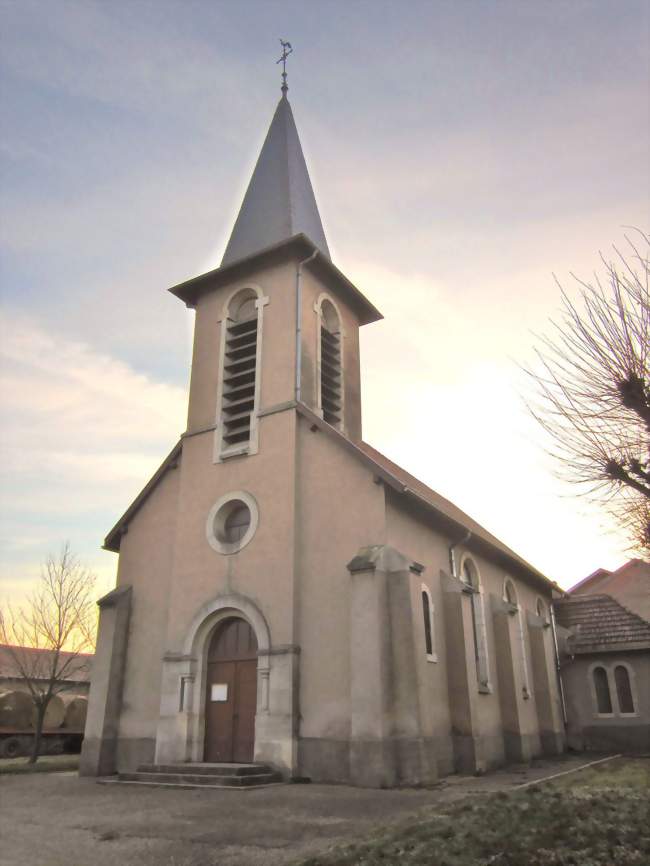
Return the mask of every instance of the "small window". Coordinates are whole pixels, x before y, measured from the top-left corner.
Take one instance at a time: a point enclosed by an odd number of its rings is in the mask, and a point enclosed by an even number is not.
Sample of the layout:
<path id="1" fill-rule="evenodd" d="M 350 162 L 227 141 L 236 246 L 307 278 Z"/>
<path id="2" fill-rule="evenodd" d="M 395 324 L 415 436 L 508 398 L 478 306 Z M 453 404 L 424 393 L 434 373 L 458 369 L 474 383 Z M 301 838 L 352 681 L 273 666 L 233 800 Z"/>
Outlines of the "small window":
<path id="1" fill-rule="evenodd" d="M 434 648 L 433 631 L 433 606 L 429 592 L 427 588 L 423 585 L 421 595 L 425 642 L 425 647 L 427 658 L 432 661 L 436 660 Z"/>
<path id="2" fill-rule="evenodd" d="M 612 714 L 612 705 L 608 679 L 606 669 L 600 666 L 593 669 L 593 677 L 596 696 L 597 710 L 599 714 Z"/>
<path id="3" fill-rule="evenodd" d="M 627 714 L 634 714 L 635 710 L 630 681 L 629 673 L 626 667 L 622 665 L 617 665 L 614 670 L 614 676 L 620 712 Z"/>
<path id="4" fill-rule="evenodd" d="M 538 617 L 547 622 L 547 612 L 544 603 L 541 598 L 538 598 L 536 602 L 536 612 Z"/>
<path id="5" fill-rule="evenodd" d="M 478 572 L 472 560 L 467 556 L 462 563 L 461 572 L 463 581 L 474 590 L 471 596 L 471 611 L 472 631 L 477 678 L 480 691 L 489 692 L 489 672 L 487 654 L 487 635 L 482 596 L 480 590 L 480 582 Z"/>

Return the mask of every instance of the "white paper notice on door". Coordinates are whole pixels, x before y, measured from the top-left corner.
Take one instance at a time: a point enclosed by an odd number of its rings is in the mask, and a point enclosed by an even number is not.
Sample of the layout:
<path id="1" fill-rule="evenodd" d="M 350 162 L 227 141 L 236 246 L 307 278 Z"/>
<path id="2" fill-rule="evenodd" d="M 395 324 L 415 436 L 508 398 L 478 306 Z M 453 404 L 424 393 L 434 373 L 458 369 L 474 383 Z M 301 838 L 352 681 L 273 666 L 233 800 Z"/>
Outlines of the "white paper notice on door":
<path id="1" fill-rule="evenodd" d="M 228 700 L 228 684 L 211 684 L 211 702 L 223 702 Z"/>

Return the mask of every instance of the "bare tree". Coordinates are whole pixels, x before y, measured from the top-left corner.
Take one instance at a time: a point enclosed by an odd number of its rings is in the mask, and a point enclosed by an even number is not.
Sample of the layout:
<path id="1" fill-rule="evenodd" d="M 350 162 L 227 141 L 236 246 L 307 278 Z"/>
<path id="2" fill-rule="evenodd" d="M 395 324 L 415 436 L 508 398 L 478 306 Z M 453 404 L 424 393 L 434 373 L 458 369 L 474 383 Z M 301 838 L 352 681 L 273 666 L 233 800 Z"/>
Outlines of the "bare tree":
<path id="1" fill-rule="evenodd" d="M 84 655 L 94 648 L 97 615 L 94 596 L 95 575 L 81 565 L 66 543 L 57 557 L 48 556 L 42 570 L 39 584 L 29 597 L 24 605 L 14 608 L 10 605 L 0 612 L 0 641 L 7 646 L 2 649 L 9 654 L 20 677 L 26 685 L 35 707 L 34 736 L 29 763 L 35 763 L 39 754 L 46 711 L 54 695 L 66 690 L 79 675 L 87 672 L 88 658 Z"/>
<path id="2" fill-rule="evenodd" d="M 552 439 L 551 453 L 557 458 L 561 476 L 578 485 L 589 497 L 606 506 L 625 530 L 636 548 L 650 552 L 650 273 L 648 252 L 650 239 L 644 232 L 635 229 L 636 235 L 626 238 L 627 247 L 622 251 L 615 247 L 613 261 L 601 256 L 604 274 L 589 282 L 573 277 L 580 286 L 579 301 L 574 304 L 558 282 L 562 297 L 561 319 L 552 322 L 552 335 L 540 337 L 540 346 L 536 350 L 539 367 L 526 370 L 537 382 L 538 400 L 529 407 Z"/>

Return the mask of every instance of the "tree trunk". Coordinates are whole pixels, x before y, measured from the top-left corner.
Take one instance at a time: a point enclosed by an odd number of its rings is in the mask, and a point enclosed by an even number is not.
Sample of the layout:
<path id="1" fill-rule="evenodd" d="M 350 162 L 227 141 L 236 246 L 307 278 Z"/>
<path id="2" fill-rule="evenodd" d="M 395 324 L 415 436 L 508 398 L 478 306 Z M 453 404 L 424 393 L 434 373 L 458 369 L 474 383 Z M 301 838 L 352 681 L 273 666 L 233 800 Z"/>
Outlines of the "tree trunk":
<path id="1" fill-rule="evenodd" d="M 36 707 L 35 729 L 31 753 L 28 760 L 28 764 L 35 764 L 39 755 L 42 738 L 42 733 L 45 715 L 50 698 L 38 703 Z"/>

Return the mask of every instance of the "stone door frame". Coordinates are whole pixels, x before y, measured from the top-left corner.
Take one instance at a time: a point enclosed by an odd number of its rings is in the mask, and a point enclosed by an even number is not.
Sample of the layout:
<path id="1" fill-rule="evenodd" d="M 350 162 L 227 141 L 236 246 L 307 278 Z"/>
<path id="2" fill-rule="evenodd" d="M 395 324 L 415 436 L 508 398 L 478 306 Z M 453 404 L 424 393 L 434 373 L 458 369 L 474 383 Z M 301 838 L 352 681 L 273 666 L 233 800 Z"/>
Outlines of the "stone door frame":
<path id="1" fill-rule="evenodd" d="M 236 616 L 248 622 L 255 633 L 258 644 L 257 689 L 257 706 L 255 724 L 255 760 L 262 760 L 264 755 L 258 755 L 262 731 L 266 726 L 264 717 L 270 714 L 271 661 L 272 657 L 270 630 L 262 613 L 250 599 L 238 594 L 229 594 L 216 597 L 201 607 L 189 626 L 181 653 L 166 653 L 163 660 L 160 716 L 157 729 L 155 762 L 159 764 L 179 762 L 199 762 L 203 760 L 205 737 L 205 714 L 208 648 L 215 629 L 224 619 Z"/>

